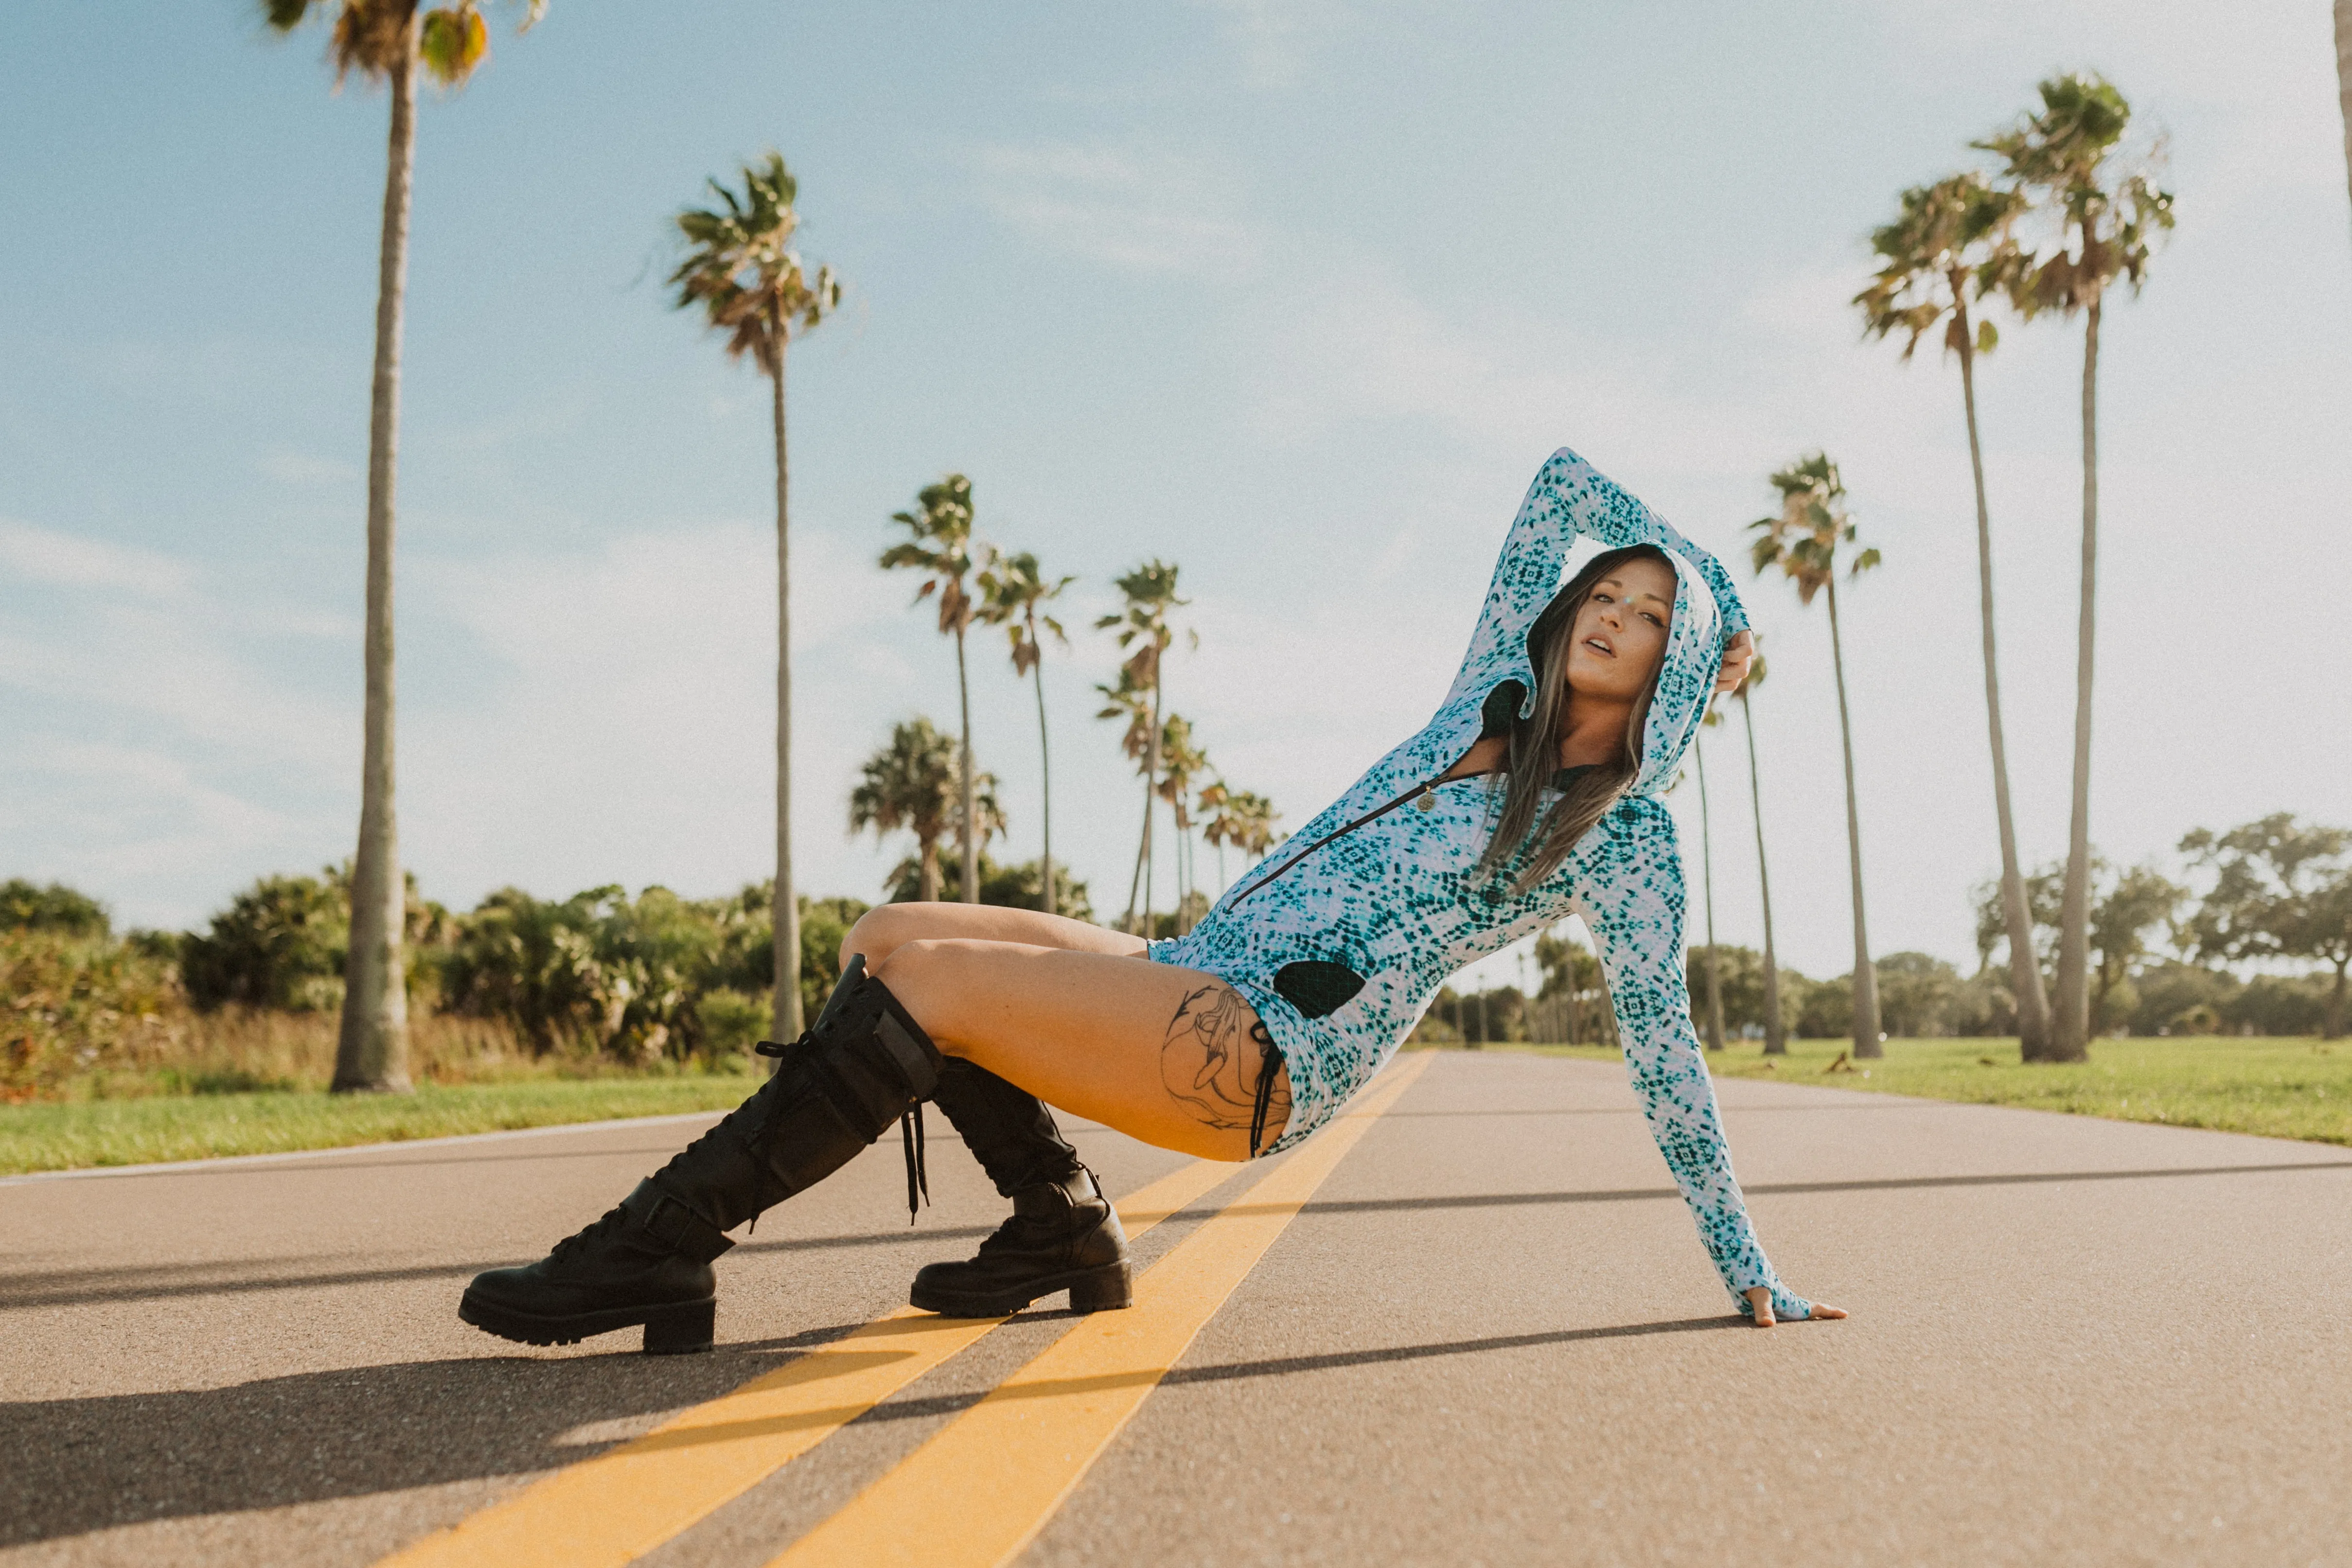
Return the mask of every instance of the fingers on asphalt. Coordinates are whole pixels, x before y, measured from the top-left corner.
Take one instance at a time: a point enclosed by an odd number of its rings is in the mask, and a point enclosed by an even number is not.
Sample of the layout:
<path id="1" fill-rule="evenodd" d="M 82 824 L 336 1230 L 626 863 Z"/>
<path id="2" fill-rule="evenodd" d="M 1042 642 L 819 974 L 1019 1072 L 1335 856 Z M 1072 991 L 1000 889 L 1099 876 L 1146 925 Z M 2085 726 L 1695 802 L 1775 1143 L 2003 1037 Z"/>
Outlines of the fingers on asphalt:
<path id="1" fill-rule="evenodd" d="M 1091 1315 L 777 1561 L 790 1563 L 916 1562 L 938 1563 L 942 1541 L 960 1542 L 953 1562 L 1000 1563 L 1025 1546 L 1355 1141 L 1428 1064 L 1416 1054 L 1384 1077 L 1352 1111 L 1225 1207 L 1142 1276 L 1132 1309 Z M 898 1310 L 613 1449 L 562 1470 L 383 1561 L 383 1567 L 618 1568 L 678 1535 L 982 1338 L 1007 1319 L 944 1319 L 909 1307 Z M 1130 1237 L 1179 1212 L 1235 1174 L 1232 1165 L 1199 1160 L 1131 1194 L 1118 1206 Z"/>

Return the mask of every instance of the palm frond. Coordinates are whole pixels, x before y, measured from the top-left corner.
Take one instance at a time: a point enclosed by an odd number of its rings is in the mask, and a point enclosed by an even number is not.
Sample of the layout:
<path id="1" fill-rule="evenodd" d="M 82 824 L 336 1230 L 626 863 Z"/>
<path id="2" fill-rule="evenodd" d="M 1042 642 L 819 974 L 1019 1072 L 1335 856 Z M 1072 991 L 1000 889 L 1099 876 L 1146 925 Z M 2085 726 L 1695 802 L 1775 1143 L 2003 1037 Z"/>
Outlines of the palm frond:
<path id="1" fill-rule="evenodd" d="M 354 69 L 366 78 L 382 78 L 405 60 L 416 9 L 415 0 L 342 0 L 330 39 L 329 54 L 335 65 L 338 83 Z"/>
<path id="2" fill-rule="evenodd" d="M 419 43 L 419 58 L 426 72 L 446 88 L 462 85 L 488 54 L 488 24 L 478 9 L 470 3 L 453 7 L 436 8 L 424 15 Z"/>
<path id="3" fill-rule="evenodd" d="M 761 162 L 743 165 L 741 194 L 714 179 L 707 182 L 721 206 L 683 209 L 674 220 L 688 250 L 668 279 L 677 308 L 702 308 L 709 327 L 726 332 L 729 355 L 751 359 L 770 375 L 779 372 L 788 340 L 814 329 L 838 307 L 843 287 L 830 267 L 820 267 L 812 280 L 802 258 L 788 244 L 800 221 L 795 206 L 797 183 L 779 153 L 771 151 Z"/>

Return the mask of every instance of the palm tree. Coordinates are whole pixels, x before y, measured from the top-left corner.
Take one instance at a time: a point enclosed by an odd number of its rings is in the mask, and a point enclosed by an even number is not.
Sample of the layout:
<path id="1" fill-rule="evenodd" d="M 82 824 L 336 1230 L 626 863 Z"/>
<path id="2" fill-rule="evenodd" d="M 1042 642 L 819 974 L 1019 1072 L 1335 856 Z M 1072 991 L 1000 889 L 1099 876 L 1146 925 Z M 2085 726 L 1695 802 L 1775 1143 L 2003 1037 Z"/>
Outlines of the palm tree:
<path id="1" fill-rule="evenodd" d="M 2119 90 L 2097 76 L 2067 75 L 2040 83 L 2041 108 L 2011 129 L 1974 144 L 2004 158 L 2003 177 L 2015 188 L 2036 193 L 2059 226 L 2057 246 L 2047 258 L 2019 256 L 2000 278 L 2015 306 L 2029 317 L 2047 308 L 2086 317 L 2082 397 L 2084 485 L 2074 765 L 2069 846 L 2048 1061 L 2084 1061 L 2088 1039 L 2089 792 L 2093 709 L 2097 515 L 2095 391 L 2100 325 L 2105 291 L 2119 277 L 2142 287 L 2153 241 L 2173 225 L 2172 196 L 2151 179 L 2154 153 L 2130 159 L 2117 152 L 2130 119 L 2130 107 Z"/>
<path id="2" fill-rule="evenodd" d="M 1740 701 L 1750 771 L 1752 816 L 1756 832 L 1764 930 L 1763 965 L 1766 1040 L 1764 1053 L 1769 1056 L 1787 1054 L 1785 1020 L 1780 1010 L 1774 931 L 1769 899 L 1768 862 L 1760 803 L 1760 771 L 1758 765 L 1750 699 L 1753 690 L 1765 681 L 1767 663 L 1760 654 L 1752 661 L 1747 676 L 1735 694 Z"/>
<path id="3" fill-rule="evenodd" d="M 909 530 L 910 539 L 887 549 L 878 559 L 883 569 L 915 569 L 928 574 L 916 593 L 918 601 L 937 592 L 940 631 L 955 638 L 961 725 L 962 810 L 958 822 L 961 851 L 961 899 L 967 903 L 979 903 L 977 810 L 965 643 L 975 606 L 964 582 L 975 567 L 971 486 L 966 476 L 951 474 L 919 492 L 917 510 L 894 513 L 891 519 Z"/>
<path id="4" fill-rule="evenodd" d="M 1255 860 L 1263 858 L 1278 840 L 1273 826 L 1279 817 L 1266 798 L 1254 792 L 1233 789 L 1222 778 L 1202 788 L 1196 800 L 1205 818 L 1202 830 L 1202 839 L 1218 850 L 1221 894 L 1228 882 L 1224 874 L 1223 852 L 1229 844 Z"/>
<path id="5" fill-rule="evenodd" d="M 849 826 L 853 835 L 871 828 L 879 835 L 904 829 L 917 839 L 919 873 L 918 897 L 935 902 L 940 891 L 941 874 L 937 851 L 939 841 L 961 818 L 961 774 L 955 740 L 939 732 L 928 718 L 920 716 L 893 727 L 889 741 L 863 764 L 859 781 L 849 797 Z M 991 790 L 979 813 L 983 829 L 1002 821 Z"/>
<path id="6" fill-rule="evenodd" d="M 1699 785 L 1702 817 L 1702 875 L 1706 937 L 1706 975 L 1708 1005 L 1707 1050 L 1717 1051 L 1724 1050 L 1725 1028 L 1712 894 L 1711 817 L 1709 810 L 1702 735 L 1694 741 L 1695 765 Z M 1711 707 L 1702 721 L 1703 728 L 1720 724 L 1720 713 Z"/>
<path id="7" fill-rule="evenodd" d="M 813 279 L 791 243 L 798 225 L 797 184 L 780 154 L 772 150 L 761 163 L 743 165 L 741 196 L 715 180 L 708 182 L 721 208 L 681 210 L 675 221 L 688 250 L 669 279 L 679 309 L 702 308 L 709 327 L 726 332 L 729 357 L 749 360 L 771 380 L 776 502 L 778 637 L 776 753 L 776 874 L 773 886 L 774 1020 L 779 1032 L 791 1039 L 802 1031 L 798 903 L 793 883 L 791 845 L 791 646 L 786 361 L 790 341 L 820 325 L 839 303 L 840 284 L 830 267 L 819 267 Z"/>
<path id="8" fill-rule="evenodd" d="M 1143 833 L 1149 836 L 1153 797 L 1150 788 L 1152 771 L 1156 769 L 1156 748 L 1160 733 L 1154 724 L 1154 701 L 1152 692 L 1136 677 L 1133 659 L 1120 666 L 1116 683 L 1098 683 L 1094 689 L 1104 698 L 1104 706 L 1096 716 L 1100 720 L 1124 721 L 1120 744 L 1122 753 L 1135 762 L 1147 781 Z M 1137 930 L 1135 902 L 1144 866 L 1144 851 L 1139 847 L 1135 876 L 1131 881 L 1129 906 L 1121 922 L 1121 930 Z"/>
<path id="9" fill-rule="evenodd" d="M 1993 189 L 1979 172 L 1966 172 L 1902 193 L 1898 219 L 1873 233 L 1873 247 L 1885 265 L 1853 302 L 1864 310 L 1866 335 L 1884 338 L 1900 329 L 1907 334 L 1902 356 L 1907 363 L 1925 334 L 1944 322 L 1943 347 L 1958 357 L 1975 495 L 1982 652 L 2001 869 L 2000 892 L 2011 952 L 2011 977 L 2024 1060 L 2040 1060 L 2049 1050 L 2051 1013 L 2032 938 L 2032 923 L 2017 846 L 2007 766 L 1997 661 L 1991 536 L 1973 381 L 1975 357 L 1992 350 L 1999 336 L 1989 319 L 1970 326 L 1969 292 L 1981 299 L 1997 280 L 2013 272 L 2018 256 L 2011 228 L 2023 203 L 2016 193 Z"/>
<path id="10" fill-rule="evenodd" d="M 1148 876 L 1153 868 L 1152 805 L 1159 778 L 1162 691 L 1161 657 L 1174 636 L 1167 620 L 1169 612 L 1190 602 L 1176 596 L 1178 566 L 1154 559 L 1113 580 L 1127 601 L 1123 611 L 1100 617 L 1097 629 L 1117 629 L 1118 645 L 1129 652 L 1118 688 L 1098 687 L 1114 704 L 1099 716 L 1119 716 L 1118 702 L 1132 697 L 1139 708 L 1141 695 L 1150 695 L 1150 715 L 1143 726 L 1144 818 L 1129 906 L 1123 924 L 1129 932 L 1137 931 L 1136 902 L 1139 892 L 1143 894 L 1147 923 L 1150 900 Z M 1135 726 L 1131 718 L 1129 738 L 1133 739 Z"/>
<path id="11" fill-rule="evenodd" d="M 1267 797 L 1250 791 L 1238 791 L 1232 794 L 1229 810 L 1241 826 L 1235 841 L 1244 852 L 1251 856 L 1254 864 L 1263 860 L 1274 847 L 1288 836 L 1275 830 L 1281 817 Z"/>
<path id="12" fill-rule="evenodd" d="M 371 406 L 363 651 L 364 700 L 362 810 L 352 883 L 352 912 L 332 1089 L 338 1092 L 410 1090 L 404 936 L 405 883 L 399 864 L 395 805 L 393 579 L 400 362 L 407 244 L 415 144 L 415 96 L 418 67 L 445 87 L 460 87 L 488 56 L 488 30 L 478 0 L 421 10 L 417 0 L 261 0 L 265 22 L 275 33 L 291 33 L 316 14 L 335 13 L 329 47 L 339 84 L 352 72 L 390 84 L 391 112 L 381 236 Z M 546 0 L 525 0 L 520 30 L 538 21 Z"/>
<path id="13" fill-rule="evenodd" d="M 1782 511 L 1749 525 L 1760 534 L 1750 553 L 1759 574 L 1777 566 L 1794 581 L 1804 605 L 1826 590 L 1843 737 L 1854 940 L 1853 1042 L 1856 1059 L 1882 1056 L 1875 979 L 1866 932 L 1858 807 L 1836 591 L 1837 550 L 1855 540 L 1856 525 L 1844 505 L 1846 493 L 1836 465 L 1821 452 L 1773 474 L 1770 482 L 1782 497 Z M 1851 577 L 1880 565 L 1881 552 L 1873 547 L 1853 555 L 1846 572 Z"/>
<path id="14" fill-rule="evenodd" d="M 2345 139 L 2348 191 L 2352 189 L 2352 0 L 2335 0 L 2334 14 L 2340 107 L 2346 128 Z"/>
<path id="15" fill-rule="evenodd" d="M 1189 719 L 1171 712 L 1162 723 L 1160 740 L 1160 778 L 1155 793 L 1169 804 L 1175 835 L 1176 906 L 1179 936 L 1185 931 L 1185 896 L 1192 883 L 1189 862 L 1192 825 L 1193 780 L 1210 768 L 1206 754 L 1193 743 Z"/>
<path id="16" fill-rule="evenodd" d="M 1042 669 L 1041 627 L 1067 647 L 1067 639 L 1058 621 L 1039 612 L 1038 606 L 1057 597 L 1076 578 L 1066 576 L 1048 585 L 1033 553 L 990 552 L 989 563 L 977 577 L 983 601 L 977 615 L 982 622 L 1005 627 L 1016 675 L 1033 675 L 1040 726 L 1042 854 L 1041 870 L 1041 908 L 1049 913 L 1058 912 L 1050 836 L 1050 762 Z"/>
<path id="17" fill-rule="evenodd" d="M 1194 797 L 1194 804 L 1202 818 L 1202 841 L 1215 849 L 1217 857 L 1217 879 L 1221 895 L 1227 883 L 1224 857 L 1225 841 L 1218 826 L 1231 807 L 1233 793 L 1220 776 L 1201 786 Z"/>

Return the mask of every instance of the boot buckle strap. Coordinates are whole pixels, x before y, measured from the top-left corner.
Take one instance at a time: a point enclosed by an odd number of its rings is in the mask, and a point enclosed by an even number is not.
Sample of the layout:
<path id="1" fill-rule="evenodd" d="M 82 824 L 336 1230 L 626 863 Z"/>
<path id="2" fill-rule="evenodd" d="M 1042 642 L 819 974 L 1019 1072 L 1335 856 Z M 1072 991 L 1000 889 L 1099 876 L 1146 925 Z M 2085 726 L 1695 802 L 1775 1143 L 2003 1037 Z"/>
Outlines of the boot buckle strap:
<path id="1" fill-rule="evenodd" d="M 928 1043 L 920 1040 L 889 1010 L 885 1010 L 876 1021 L 875 1035 L 901 1073 L 914 1097 L 919 1101 L 930 1097 L 938 1083 L 937 1048 L 925 1049 Z"/>
<path id="2" fill-rule="evenodd" d="M 650 1236 L 670 1249 L 695 1261 L 708 1263 L 732 1248 L 734 1242 L 709 1220 L 647 1178 L 641 1181 L 623 1202 Z"/>

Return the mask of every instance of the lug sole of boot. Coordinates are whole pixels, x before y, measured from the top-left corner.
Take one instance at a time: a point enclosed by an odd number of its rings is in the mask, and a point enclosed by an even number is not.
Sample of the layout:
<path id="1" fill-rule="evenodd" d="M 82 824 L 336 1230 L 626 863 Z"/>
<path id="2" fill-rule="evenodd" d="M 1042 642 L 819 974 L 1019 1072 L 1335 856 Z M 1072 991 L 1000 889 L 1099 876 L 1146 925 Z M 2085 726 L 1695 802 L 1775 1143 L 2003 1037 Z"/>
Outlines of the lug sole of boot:
<path id="1" fill-rule="evenodd" d="M 1125 1261 L 1039 1276 L 1014 1287 L 992 1292 L 944 1290 L 919 1283 L 910 1292 L 910 1303 L 919 1309 L 947 1316 L 976 1318 L 1007 1316 L 1019 1312 L 1038 1299 L 1067 1290 L 1072 1312 L 1082 1314 L 1129 1308 L 1133 1302 L 1130 1268 Z"/>
<path id="2" fill-rule="evenodd" d="M 489 1333 L 514 1342 L 541 1346 L 574 1344 L 588 1337 L 643 1325 L 643 1351 L 650 1354 L 695 1354 L 712 1350 L 715 1337 L 715 1297 L 696 1301 L 604 1309 L 588 1312 L 557 1315 L 533 1314 L 479 1299 L 470 1291 L 461 1298 L 458 1313 L 461 1320 Z"/>

